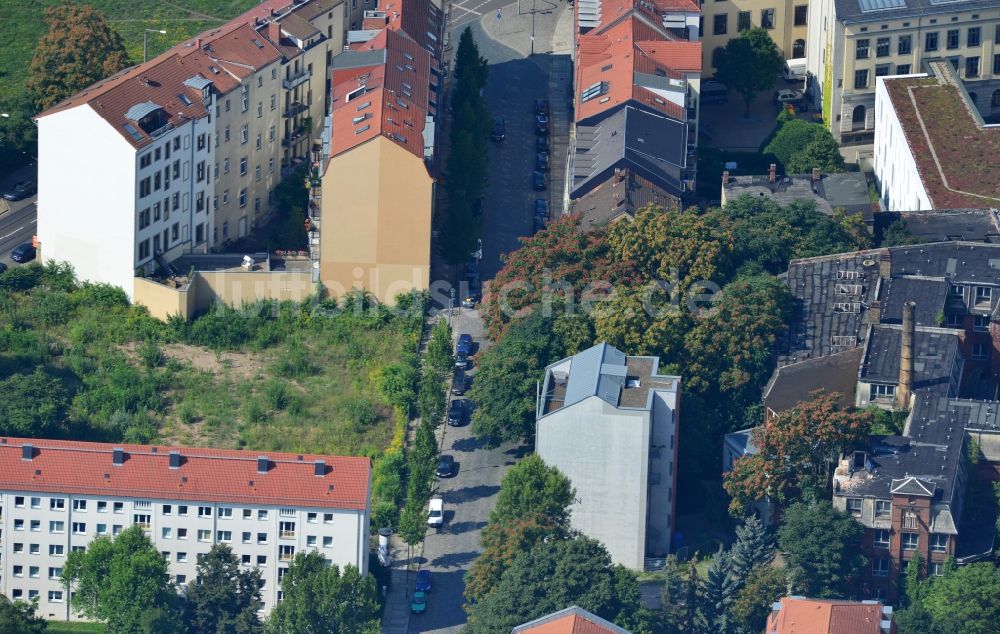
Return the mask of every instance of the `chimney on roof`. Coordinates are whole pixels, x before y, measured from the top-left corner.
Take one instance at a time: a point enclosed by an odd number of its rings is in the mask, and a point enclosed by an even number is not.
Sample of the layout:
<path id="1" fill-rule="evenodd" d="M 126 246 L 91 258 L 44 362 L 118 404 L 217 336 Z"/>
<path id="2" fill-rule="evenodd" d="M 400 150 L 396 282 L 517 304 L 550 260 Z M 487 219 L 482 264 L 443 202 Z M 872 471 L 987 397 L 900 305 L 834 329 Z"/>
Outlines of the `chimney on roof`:
<path id="1" fill-rule="evenodd" d="M 113 449 L 113 466 L 119 466 L 123 465 L 124 461 L 124 452 L 123 448 L 117 447 Z"/>
<path id="2" fill-rule="evenodd" d="M 34 457 L 34 446 L 31 444 L 23 444 L 22 447 L 22 460 L 31 461 Z"/>
<path id="3" fill-rule="evenodd" d="M 321 477 L 325 476 L 326 470 L 326 466 L 325 461 L 321 460 L 316 460 L 314 463 L 314 476 Z"/>
<path id="4" fill-rule="evenodd" d="M 777 166 L 775 163 L 771 163 L 769 167 L 768 175 L 768 179 L 770 183 L 776 183 L 776 174 Z"/>
<path id="5" fill-rule="evenodd" d="M 257 459 L 257 472 L 262 474 L 266 474 L 269 469 L 269 459 L 265 456 L 259 456 Z"/>
<path id="6" fill-rule="evenodd" d="M 890 279 L 891 275 L 891 254 L 887 251 L 881 254 L 879 260 L 879 274 L 882 279 Z"/>
<path id="7" fill-rule="evenodd" d="M 267 33 L 267 37 L 275 44 L 279 44 L 281 37 L 281 29 L 279 23 L 272 19 L 268 24 Z"/>
<path id="8" fill-rule="evenodd" d="M 202 45 L 202 40 L 199 36 L 197 39 L 196 37 L 196 47 L 200 49 Z"/>
<path id="9" fill-rule="evenodd" d="M 897 404 L 900 409 L 905 409 L 909 407 L 912 392 L 914 365 L 913 351 L 915 335 L 915 310 L 916 302 L 907 300 L 903 305 L 899 379 L 899 385 L 897 391 Z"/>
<path id="10" fill-rule="evenodd" d="M 811 174 L 811 180 L 815 183 L 821 180 L 821 170 L 817 167 L 813 167 Z"/>
<path id="11" fill-rule="evenodd" d="M 723 171 L 722 176 L 722 181 L 723 189 L 729 182 L 729 180 L 730 174 L 728 170 L 727 171 Z"/>
<path id="12" fill-rule="evenodd" d="M 169 469 L 179 469 L 181 465 L 181 456 L 180 452 L 176 450 L 169 451 Z"/>

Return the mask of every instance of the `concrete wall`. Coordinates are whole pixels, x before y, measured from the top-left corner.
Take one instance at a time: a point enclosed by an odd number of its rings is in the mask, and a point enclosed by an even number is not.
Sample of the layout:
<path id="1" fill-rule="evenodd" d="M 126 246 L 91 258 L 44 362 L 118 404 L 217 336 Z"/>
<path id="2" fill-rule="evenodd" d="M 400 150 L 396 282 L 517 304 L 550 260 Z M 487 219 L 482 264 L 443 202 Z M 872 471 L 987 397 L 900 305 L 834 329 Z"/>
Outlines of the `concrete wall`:
<path id="1" fill-rule="evenodd" d="M 639 410 L 619 410 L 594 395 L 566 409 L 554 412 L 537 421 L 536 451 L 547 464 L 558 468 L 569 478 L 576 490 L 577 502 L 571 506 L 571 526 L 587 536 L 601 541 L 607 548 L 614 562 L 636 570 L 643 570 L 646 550 L 647 484 L 651 422 L 647 413 Z"/>
<path id="2" fill-rule="evenodd" d="M 665 555 L 670 552 L 675 514 L 676 471 L 678 446 L 677 439 L 677 396 L 675 392 L 654 391 L 652 405 L 652 424 L 650 446 L 648 500 L 648 532 L 646 550 L 652 555 Z"/>
<path id="3" fill-rule="evenodd" d="M 38 219 L 37 230 L 45 261 L 68 261 L 73 265 L 79 279 L 112 284 L 122 288 L 131 297 L 133 287 L 136 226 L 137 161 L 135 149 L 89 106 L 84 105 L 44 117 L 38 121 Z"/>
<path id="4" fill-rule="evenodd" d="M 908 143 L 884 81 L 881 77 L 876 85 L 875 116 L 874 173 L 880 189 L 882 202 L 887 211 L 921 211 L 933 209 L 927 194 Z"/>
<path id="5" fill-rule="evenodd" d="M 432 188 L 433 182 L 422 160 L 384 136 L 378 136 L 370 141 L 331 159 L 322 183 L 321 280 L 331 295 L 338 296 L 353 288 L 365 289 L 384 302 L 392 302 L 397 294 L 414 289 L 426 289 L 429 283 Z"/>
<path id="6" fill-rule="evenodd" d="M 309 271 L 252 272 L 246 271 L 206 271 L 196 273 L 190 284 L 183 288 L 176 289 L 145 278 L 135 278 L 135 302 L 147 307 L 151 315 L 162 320 L 178 314 L 190 320 L 197 312 L 207 309 L 217 302 L 237 307 L 244 303 L 262 299 L 301 301 L 307 298 L 314 289 Z"/>

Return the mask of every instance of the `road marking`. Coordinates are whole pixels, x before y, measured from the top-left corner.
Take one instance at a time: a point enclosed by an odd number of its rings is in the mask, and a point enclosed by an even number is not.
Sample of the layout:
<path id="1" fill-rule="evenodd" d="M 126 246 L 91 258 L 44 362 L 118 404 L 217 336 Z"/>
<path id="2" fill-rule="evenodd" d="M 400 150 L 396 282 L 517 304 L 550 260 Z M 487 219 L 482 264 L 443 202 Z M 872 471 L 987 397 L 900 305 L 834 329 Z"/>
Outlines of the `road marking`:
<path id="1" fill-rule="evenodd" d="M 33 220 L 28 223 L 28 225 L 24 225 L 16 229 L 10 233 L 4 236 L 0 236 L 0 240 L 8 238 L 24 230 L 27 226 L 31 224 L 35 224 L 38 220 Z"/>

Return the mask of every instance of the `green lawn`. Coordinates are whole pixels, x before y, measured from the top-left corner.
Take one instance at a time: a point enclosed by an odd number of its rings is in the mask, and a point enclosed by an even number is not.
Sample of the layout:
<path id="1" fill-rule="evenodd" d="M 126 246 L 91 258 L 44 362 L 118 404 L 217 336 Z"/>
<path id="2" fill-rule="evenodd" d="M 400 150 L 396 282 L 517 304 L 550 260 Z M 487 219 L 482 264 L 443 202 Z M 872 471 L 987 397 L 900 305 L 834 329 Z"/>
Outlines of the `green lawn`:
<path id="1" fill-rule="evenodd" d="M 80 633 L 93 634 L 102 634 L 106 631 L 104 624 L 100 623 L 73 622 L 53 621 L 49 621 L 47 631 L 48 634 L 76 634 Z"/>
<path id="2" fill-rule="evenodd" d="M 168 31 L 166 35 L 152 34 L 148 35 L 148 53 L 152 56 L 179 42 L 200 32 L 218 25 L 257 4 L 259 0 L 87 0 L 103 12 L 109 22 L 122 36 L 131 59 L 137 62 L 142 60 L 143 34 L 145 28 Z M 0 38 L 0 95 L 13 94 L 22 90 L 36 43 L 48 28 L 42 12 L 47 7 L 60 4 L 63 0 L 0 0 L 4 37 Z"/>
<path id="3" fill-rule="evenodd" d="M 125 305 L 123 294 L 100 287 L 81 287 L 68 275 L 35 266 L 14 268 L 0 276 L 0 393 L 9 392 L 36 368 L 42 368 L 63 401 L 50 397 L 59 414 L 42 419 L 43 403 L 17 404 L 33 399 L 10 396 L 6 407 L 18 410 L 0 414 L 0 435 L 64 436 L 84 440 L 143 442 L 260 450 L 377 456 L 389 445 L 407 411 L 396 412 L 400 390 L 387 395 L 379 378 L 387 367 L 414 368 L 422 318 L 420 301 L 412 311 L 396 314 L 382 307 L 331 313 L 329 304 L 318 307 L 262 302 L 251 307 L 214 310 L 189 324 L 177 320 L 167 325 L 147 316 L 144 309 Z"/>

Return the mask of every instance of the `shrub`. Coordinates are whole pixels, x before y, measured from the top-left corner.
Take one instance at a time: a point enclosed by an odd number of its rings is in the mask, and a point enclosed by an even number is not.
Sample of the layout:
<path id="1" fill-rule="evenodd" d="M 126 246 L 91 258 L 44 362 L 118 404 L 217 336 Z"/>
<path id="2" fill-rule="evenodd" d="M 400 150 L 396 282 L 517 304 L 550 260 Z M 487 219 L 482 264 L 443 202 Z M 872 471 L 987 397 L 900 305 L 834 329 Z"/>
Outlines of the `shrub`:
<path id="1" fill-rule="evenodd" d="M 193 424 L 197 418 L 197 413 L 193 405 L 188 402 L 182 402 L 177 408 L 177 414 L 181 421 L 186 424 Z"/>
<path id="2" fill-rule="evenodd" d="M 403 361 L 381 367 L 374 374 L 374 382 L 380 394 L 389 404 L 409 410 L 412 408 L 416 398 L 415 389 L 417 374 L 413 364 L 409 364 Z"/>
<path id="3" fill-rule="evenodd" d="M 262 390 L 265 400 L 270 407 L 275 410 L 281 410 L 286 408 L 289 402 L 290 397 L 287 385 L 282 381 L 275 379 L 271 379 L 263 385 Z"/>
<path id="4" fill-rule="evenodd" d="M 353 430 L 360 433 L 377 421 L 377 415 L 374 407 L 370 400 L 363 398 L 354 397 L 347 400 L 344 406 L 344 412 Z"/>
<path id="5" fill-rule="evenodd" d="M 160 347 L 156 341 L 152 339 L 147 339 L 137 347 L 137 351 L 140 358 L 146 368 L 150 369 L 158 367 L 164 363 L 165 357 Z"/>
<path id="6" fill-rule="evenodd" d="M 262 423 L 266 418 L 266 413 L 260 401 L 256 398 L 250 398 L 244 403 L 243 410 L 243 416 L 245 421 L 251 423 Z"/>

